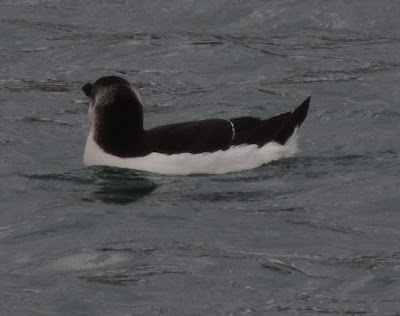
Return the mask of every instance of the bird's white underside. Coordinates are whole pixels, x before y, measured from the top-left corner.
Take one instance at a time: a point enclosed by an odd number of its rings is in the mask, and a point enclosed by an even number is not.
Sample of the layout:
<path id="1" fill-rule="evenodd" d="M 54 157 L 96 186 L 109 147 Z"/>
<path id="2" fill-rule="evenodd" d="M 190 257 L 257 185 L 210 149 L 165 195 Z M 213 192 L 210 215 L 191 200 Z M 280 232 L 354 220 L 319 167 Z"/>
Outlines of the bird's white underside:
<path id="1" fill-rule="evenodd" d="M 294 155 L 298 151 L 297 142 L 298 135 L 297 128 L 295 132 L 284 146 L 274 142 L 268 143 L 261 148 L 256 145 L 246 145 L 234 146 L 225 151 L 222 150 L 210 153 L 201 153 L 197 154 L 185 153 L 169 155 L 154 152 L 146 156 L 133 158 L 122 158 L 114 156 L 103 151 L 93 139 L 93 130 L 91 130 L 87 140 L 84 156 L 84 165 L 89 166 L 100 165 L 132 169 L 170 175 L 207 174 L 221 174 L 246 170 L 258 167 L 269 162 Z"/>

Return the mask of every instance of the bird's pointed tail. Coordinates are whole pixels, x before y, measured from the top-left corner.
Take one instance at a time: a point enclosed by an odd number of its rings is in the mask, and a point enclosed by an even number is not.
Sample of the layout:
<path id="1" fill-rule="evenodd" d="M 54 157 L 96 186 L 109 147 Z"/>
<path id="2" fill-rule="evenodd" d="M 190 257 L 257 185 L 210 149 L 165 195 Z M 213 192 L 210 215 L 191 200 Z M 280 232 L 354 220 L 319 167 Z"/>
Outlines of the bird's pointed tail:
<path id="1" fill-rule="evenodd" d="M 277 136 L 274 140 L 279 143 L 279 144 L 284 145 L 287 141 L 293 134 L 295 129 L 299 127 L 303 122 L 307 116 L 310 103 L 311 96 L 310 96 L 300 105 L 291 113 L 291 115 L 290 119 L 288 123 L 285 127 Z"/>
<path id="2" fill-rule="evenodd" d="M 299 106 L 292 112 L 292 117 L 295 127 L 299 127 L 303 122 L 307 116 L 309 107 L 310 105 L 311 96 L 310 96 Z"/>

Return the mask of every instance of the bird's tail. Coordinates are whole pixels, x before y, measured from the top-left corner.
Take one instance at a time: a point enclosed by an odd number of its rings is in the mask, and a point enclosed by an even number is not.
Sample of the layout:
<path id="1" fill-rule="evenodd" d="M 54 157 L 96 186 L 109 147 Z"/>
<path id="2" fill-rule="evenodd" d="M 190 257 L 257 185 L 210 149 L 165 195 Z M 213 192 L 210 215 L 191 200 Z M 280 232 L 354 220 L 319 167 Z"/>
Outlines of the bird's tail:
<path id="1" fill-rule="evenodd" d="M 299 106 L 293 111 L 292 115 L 292 119 L 295 126 L 295 127 L 299 127 L 303 122 L 307 116 L 308 110 L 309 109 L 311 96 L 310 96 Z"/>
<path id="2" fill-rule="evenodd" d="M 284 128 L 276 137 L 274 140 L 275 141 L 282 145 L 284 145 L 287 141 L 293 134 L 295 129 L 299 127 L 303 122 L 307 116 L 310 103 L 311 96 L 310 96 L 300 105 L 291 113 L 291 116 L 289 121 Z"/>

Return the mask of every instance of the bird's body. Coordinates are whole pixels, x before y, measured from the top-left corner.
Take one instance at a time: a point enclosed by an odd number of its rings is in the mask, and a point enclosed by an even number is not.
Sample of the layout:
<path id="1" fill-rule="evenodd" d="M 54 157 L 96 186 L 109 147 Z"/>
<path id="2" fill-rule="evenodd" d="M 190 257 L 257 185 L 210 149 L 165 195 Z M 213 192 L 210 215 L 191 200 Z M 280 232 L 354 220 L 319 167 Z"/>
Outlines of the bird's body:
<path id="1" fill-rule="evenodd" d="M 82 89 L 91 99 L 89 111 L 92 121 L 92 127 L 86 146 L 84 159 L 85 165 L 104 165 L 148 171 L 167 174 L 216 173 L 225 173 L 250 169 L 280 158 L 293 155 L 296 151 L 296 131 L 307 116 L 310 98 L 306 99 L 294 112 L 287 112 L 265 120 L 251 117 L 243 117 L 228 119 L 212 119 L 180 123 L 162 126 L 147 130 L 143 129 L 143 111 L 140 99 L 127 80 L 117 77 L 111 76 L 101 78 L 93 84 L 86 84 Z"/>

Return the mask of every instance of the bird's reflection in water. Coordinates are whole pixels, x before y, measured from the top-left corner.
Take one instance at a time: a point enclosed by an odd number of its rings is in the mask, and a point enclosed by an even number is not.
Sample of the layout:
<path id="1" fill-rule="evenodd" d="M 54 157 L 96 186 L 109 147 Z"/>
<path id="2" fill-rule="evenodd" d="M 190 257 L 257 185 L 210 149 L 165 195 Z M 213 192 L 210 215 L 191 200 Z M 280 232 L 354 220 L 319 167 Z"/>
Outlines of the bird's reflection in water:
<path id="1" fill-rule="evenodd" d="M 132 170 L 107 167 L 92 167 L 93 175 L 94 179 L 95 179 L 93 191 L 84 200 L 99 200 L 106 203 L 117 204 L 126 204 L 137 201 L 144 196 L 150 193 L 157 188 L 156 183 L 145 177 L 145 174 Z"/>
<path id="2" fill-rule="evenodd" d="M 137 201 L 157 188 L 157 184 L 151 179 L 151 175 L 132 170 L 107 167 L 91 167 L 59 173 L 29 174 L 23 174 L 22 176 L 32 180 L 38 181 L 38 187 L 50 192 L 63 192 L 66 198 L 70 198 L 72 194 L 75 198 L 77 193 L 83 201 L 101 201 L 106 203 L 125 204 Z"/>

